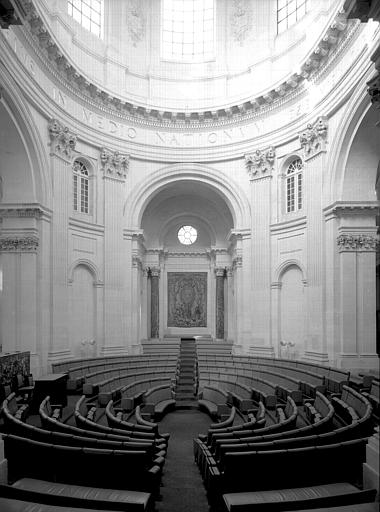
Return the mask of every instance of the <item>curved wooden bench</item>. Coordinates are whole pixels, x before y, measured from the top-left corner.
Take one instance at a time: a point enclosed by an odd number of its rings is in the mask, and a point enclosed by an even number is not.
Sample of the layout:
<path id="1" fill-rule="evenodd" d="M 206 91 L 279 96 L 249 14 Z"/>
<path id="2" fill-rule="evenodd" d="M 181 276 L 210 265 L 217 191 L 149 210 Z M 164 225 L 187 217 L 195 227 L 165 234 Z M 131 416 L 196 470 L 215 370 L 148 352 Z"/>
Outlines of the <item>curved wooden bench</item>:
<path id="1" fill-rule="evenodd" d="M 226 508 L 230 512 L 245 512 L 252 510 L 260 509 L 260 505 L 264 506 L 274 512 L 285 510 L 298 510 L 304 507 L 315 509 L 317 507 L 332 507 L 349 504 L 357 504 L 371 502 L 375 499 L 374 489 L 362 491 L 349 483 L 343 482 L 310 487 L 306 487 L 287 489 L 282 489 L 278 491 L 245 492 L 224 494 L 223 498 Z M 354 511 L 362 509 L 354 507 Z M 325 512 L 327 508 L 322 508 Z"/>
<path id="2" fill-rule="evenodd" d="M 175 394 L 172 389 L 171 385 L 164 385 L 166 384 L 152 387 L 144 393 L 143 398 L 144 405 L 143 412 L 143 418 L 146 418 L 145 414 L 149 414 L 150 418 L 160 420 L 163 416 L 165 414 L 176 406 Z"/>
<path id="3" fill-rule="evenodd" d="M 213 423 L 210 425 L 210 429 L 218 430 L 232 425 L 235 419 L 236 412 L 236 408 L 233 406 L 232 405 L 231 412 L 228 418 L 218 423 Z"/>
<path id="4" fill-rule="evenodd" d="M 229 410 L 227 403 L 228 396 L 226 392 L 221 389 L 217 387 L 205 385 L 198 395 L 198 405 L 200 409 L 204 409 L 209 414 L 212 419 L 216 419 L 220 414 L 225 414 L 227 409 Z"/>
<path id="5" fill-rule="evenodd" d="M 113 510 L 117 511 L 128 510 L 135 512 L 144 512 L 151 508 L 151 494 L 149 493 L 126 490 L 105 489 L 88 487 L 75 485 L 69 485 L 29 478 L 25 478 L 15 482 L 12 486 L 0 485 L 0 506 L 2 498 L 24 502 L 39 504 L 37 510 L 45 510 L 40 504 L 56 507 L 63 512 L 67 506 L 71 510 L 85 510 L 91 507 L 97 510 Z M 13 510 L 28 510 L 31 506 Z M 0 507 L 1 510 L 5 512 L 9 509 Z"/>

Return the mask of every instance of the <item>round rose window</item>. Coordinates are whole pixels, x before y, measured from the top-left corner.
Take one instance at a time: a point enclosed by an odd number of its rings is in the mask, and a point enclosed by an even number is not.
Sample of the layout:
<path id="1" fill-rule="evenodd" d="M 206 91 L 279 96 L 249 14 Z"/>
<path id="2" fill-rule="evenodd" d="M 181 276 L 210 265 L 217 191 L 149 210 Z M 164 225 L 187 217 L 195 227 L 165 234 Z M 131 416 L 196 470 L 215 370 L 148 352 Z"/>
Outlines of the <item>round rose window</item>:
<path id="1" fill-rule="evenodd" d="M 191 245 L 192 244 L 196 241 L 197 237 L 197 231 L 194 227 L 190 226 L 184 226 L 179 229 L 178 234 L 178 238 L 181 244 L 187 245 Z"/>

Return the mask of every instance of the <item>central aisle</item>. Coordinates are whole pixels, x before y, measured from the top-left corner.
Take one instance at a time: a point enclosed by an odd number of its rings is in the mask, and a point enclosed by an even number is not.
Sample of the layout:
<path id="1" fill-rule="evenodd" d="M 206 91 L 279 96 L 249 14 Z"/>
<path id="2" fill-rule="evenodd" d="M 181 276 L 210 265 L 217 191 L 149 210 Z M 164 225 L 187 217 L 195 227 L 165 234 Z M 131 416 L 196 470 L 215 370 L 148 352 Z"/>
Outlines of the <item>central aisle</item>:
<path id="1" fill-rule="evenodd" d="M 197 437 L 199 433 L 206 433 L 211 421 L 209 416 L 195 409 L 183 409 L 168 414 L 160 423 L 159 432 L 170 432 L 170 437 L 167 456 L 162 481 L 163 485 L 161 489 L 162 501 L 156 502 L 156 509 L 161 512 L 208 512 L 209 508 L 206 493 L 200 473 L 193 457 L 193 438 Z"/>

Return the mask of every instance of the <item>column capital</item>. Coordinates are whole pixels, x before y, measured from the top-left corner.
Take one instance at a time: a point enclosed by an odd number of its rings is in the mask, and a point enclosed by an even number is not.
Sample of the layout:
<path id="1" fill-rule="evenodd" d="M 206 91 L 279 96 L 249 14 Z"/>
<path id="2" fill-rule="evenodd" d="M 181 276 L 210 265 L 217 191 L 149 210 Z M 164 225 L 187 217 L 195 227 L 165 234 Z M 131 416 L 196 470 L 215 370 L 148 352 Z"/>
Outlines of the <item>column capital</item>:
<path id="1" fill-rule="evenodd" d="M 160 277 L 161 269 L 158 267 L 149 267 L 149 269 L 151 277 Z"/>
<path id="2" fill-rule="evenodd" d="M 38 237 L 34 236 L 27 236 L 23 237 L 17 236 L 11 237 L 4 237 L 0 238 L 0 252 L 23 252 L 32 253 L 37 251 L 39 243 Z"/>
<path id="3" fill-rule="evenodd" d="M 275 149 L 272 145 L 270 147 L 264 150 L 257 149 L 254 153 L 245 155 L 245 162 L 250 181 L 271 175 L 274 167 L 275 157 L 276 156 Z"/>
<path id="4" fill-rule="evenodd" d="M 327 133 L 328 126 L 327 122 L 327 118 L 321 116 L 313 123 L 308 123 L 306 127 L 299 135 L 299 140 L 300 144 L 304 151 L 304 156 L 305 160 L 313 157 L 322 151 L 326 151 Z"/>
<path id="5" fill-rule="evenodd" d="M 378 247 L 379 243 L 378 237 L 368 233 L 345 233 L 337 236 L 337 243 L 339 252 L 350 252 L 354 251 L 361 252 L 376 252 Z"/>
<path id="6" fill-rule="evenodd" d="M 127 154 L 122 155 L 117 151 L 112 151 L 106 148 L 101 148 L 100 153 L 100 161 L 101 169 L 104 173 L 104 177 L 112 178 L 116 180 L 124 182 L 127 176 L 129 168 L 129 155 Z"/>
<path id="7" fill-rule="evenodd" d="M 223 277 L 225 276 L 226 268 L 224 267 L 215 267 L 214 270 L 216 276 L 219 277 Z"/>
<path id="8" fill-rule="evenodd" d="M 69 160 L 71 159 L 72 153 L 75 149 L 76 144 L 77 140 L 77 135 L 70 131 L 68 127 L 64 127 L 58 120 L 53 118 L 49 121 L 48 129 L 51 141 L 51 145 L 53 150 L 53 153 L 61 156 Z"/>

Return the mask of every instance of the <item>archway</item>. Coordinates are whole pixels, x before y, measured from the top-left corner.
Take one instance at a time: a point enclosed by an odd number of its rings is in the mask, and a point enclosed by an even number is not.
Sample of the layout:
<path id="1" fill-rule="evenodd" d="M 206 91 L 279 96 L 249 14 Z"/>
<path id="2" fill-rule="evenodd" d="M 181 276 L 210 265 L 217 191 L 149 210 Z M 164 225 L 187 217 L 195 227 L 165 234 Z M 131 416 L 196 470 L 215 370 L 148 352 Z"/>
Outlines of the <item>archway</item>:
<path id="1" fill-rule="evenodd" d="M 141 267 L 135 271 L 140 273 L 136 280 L 141 285 L 139 315 L 141 337 L 161 339 L 172 336 L 206 336 L 218 339 L 236 339 L 235 327 L 239 296 L 235 265 L 237 246 L 240 242 L 236 233 L 236 223 L 248 225 L 249 205 L 243 192 L 227 186 L 220 175 L 215 170 L 192 164 L 171 166 L 156 174 L 148 187 L 139 187 L 125 214 L 143 235 L 133 251 L 143 255 Z M 181 243 L 177 233 L 185 226 L 192 226 L 196 232 L 196 240 L 188 244 Z"/>

